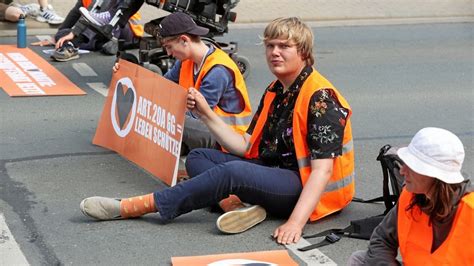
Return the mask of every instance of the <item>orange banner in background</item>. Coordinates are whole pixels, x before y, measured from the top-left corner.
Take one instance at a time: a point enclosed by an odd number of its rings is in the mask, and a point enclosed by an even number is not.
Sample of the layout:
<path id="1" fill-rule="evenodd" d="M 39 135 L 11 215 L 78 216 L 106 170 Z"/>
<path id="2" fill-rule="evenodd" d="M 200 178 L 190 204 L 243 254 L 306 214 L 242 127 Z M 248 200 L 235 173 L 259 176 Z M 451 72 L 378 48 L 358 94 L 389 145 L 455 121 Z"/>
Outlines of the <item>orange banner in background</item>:
<path id="1" fill-rule="evenodd" d="M 244 253 L 221 254 L 217 255 L 196 256 L 178 257 L 172 257 L 172 266 L 186 266 L 190 265 L 197 266 L 226 266 L 249 265 L 261 265 L 274 266 L 278 265 L 293 266 L 299 265 L 291 258 L 286 250 L 279 250 L 277 251 L 267 251 Z"/>
<path id="2" fill-rule="evenodd" d="M 18 48 L 13 45 L 0 45 L 0 87 L 10 96 L 43 96 L 76 95 L 85 95 L 86 93 L 80 89 L 49 63 L 33 51 L 28 48 Z"/>
<path id="3" fill-rule="evenodd" d="M 186 90 L 178 85 L 142 67 L 121 59 L 119 71 L 113 74 L 103 111 L 92 143 L 115 151 L 149 172 L 169 185 L 175 185 L 179 161 L 186 106 Z"/>

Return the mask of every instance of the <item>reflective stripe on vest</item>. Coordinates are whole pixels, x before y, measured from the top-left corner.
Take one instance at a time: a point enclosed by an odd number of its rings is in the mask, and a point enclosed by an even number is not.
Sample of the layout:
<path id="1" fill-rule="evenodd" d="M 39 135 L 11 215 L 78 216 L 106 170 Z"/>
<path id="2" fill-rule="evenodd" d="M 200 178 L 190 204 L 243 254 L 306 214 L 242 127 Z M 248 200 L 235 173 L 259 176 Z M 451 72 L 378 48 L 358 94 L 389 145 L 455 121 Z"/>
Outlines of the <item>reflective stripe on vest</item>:
<path id="1" fill-rule="evenodd" d="M 306 157 L 298 159 L 297 163 L 299 168 L 303 168 L 306 167 L 311 166 L 311 160 L 309 156 L 307 157 Z M 342 153 L 343 155 L 352 151 L 353 149 L 353 141 L 351 141 L 343 145 L 342 149 Z"/>
<path id="2" fill-rule="evenodd" d="M 335 181 L 329 181 L 329 183 L 327 184 L 325 189 L 324 192 L 332 192 L 346 187 L 352 184 L 354 180 L 354 172 L 350 175 L 342 178 L 342 179 Z"/>
<path id="3" fill-rule="evenodd" d="M 350 175 L 346 176 L 339 180 L 335 181 L 329 181 L 324 191 L 329 192 L 337 190 L 345 187 L 352 184 L 355 174 L 353 171 Z M 311 161 L 310 157 L 304 157 L 306 158 L 302 158 L 298 159 L 298 166 L 299 168 L 310 167 L 311 165 Z M 353 149 L 353 141 L 351 141 L 343 145 L 342 149 L 342 153 L 343 155 L 352 151 Z"/>
<path id="4" fill-rule="evenodd" d="M 250 116 L 243 117 L 229 116 L 228 117 L 224 116 L 220 116 L 221 119 L 227 124 L 232 125 L 243 126 L 247 126 L 250 124 L 252 117 Z"/>
<path id="5" fill-rule="evenodd" d="M 457 208 L 450 232 L 442 244 L 432 253 L 431 251 L 433 240 L 433 229 L 429 222 L 429 216 L 424 213 L 416 206 L 407 212 L 406 209 L 410 204 L 413 194 L 403 189 L 398 202 L 398 215 L 397 222 L 398 240 L 401 254 L 404 265 L 474 265 L 474 234 L 472 231 L 474 224 L 474 193 L 465 194 Z"/>
<path id="6" fill-rule="evenodd" d="M 244 101 L 245 106 L 243 111 L 237 114 L 232 114 L 226 112 L 216 105 L 213 110 L 224 122 L 230 126 L 236 131 L 242 134 L 247 130 L 252 118 L 251 106 L 243 76 L 235 63 L 225 52 L 218 48 L 216 48 L 213 52 L 207 56 L 195 82 L 194 83 L 193 72 L 194 63 L 190 60 L 186 60 L 182 62 L 180 71 L 179 84 L 185 88 L 195 87 L 198 91 L 202 81 L 208 72 L 216 65 L 221 65 L 225 67 L 233 73 L 235 89 L 239 91 Z"/>
<path id="7" fill-rule="evenodd" d="M 306 139 L 307 137 L 307 117 L 310 101 L 313 94 L 320 89 L 329 88 L 333 90 L 336 94 L 337 99 L 341 105 L 349 111 L 344 132 L 343 143 L 343 151 L 341 156 L 334 158 L 333 163 L 333 173 L 318 203 L 310 217 L 310 221 L 314 221 L 333 213 L 339 211 L 350 203 L 354 195 L 354 156 L 351 125 L 350 121 L 351 111 L 350 106 L 342 95 L 335 89 L 333 85 L 314 69 L 304 83 L 300 90 L 293 112 L 293 137 L 296 155 L 302 184 L 305 185 L 311 173 L 311 163 L 309 150 Z M 274 100 L 275 94 L 267 89 L 265 93 L 263 106 L 252 135 L 245 156 L 248 158 L 258 158 L 258 148 L 265 123 L 268 116 L 268 112 Z M 274 83 L 272 83 L 269 88 L 273 87 Z"/>
<path id="8" fill-rule="evenodd" d="M 141 16 L 140 12 L 136 12 L 129 20 L 128 22 L 131 29 L 135 37 L 142 37 L 144 33 L 144 28 L 142 24 L 141 23 Z"/>

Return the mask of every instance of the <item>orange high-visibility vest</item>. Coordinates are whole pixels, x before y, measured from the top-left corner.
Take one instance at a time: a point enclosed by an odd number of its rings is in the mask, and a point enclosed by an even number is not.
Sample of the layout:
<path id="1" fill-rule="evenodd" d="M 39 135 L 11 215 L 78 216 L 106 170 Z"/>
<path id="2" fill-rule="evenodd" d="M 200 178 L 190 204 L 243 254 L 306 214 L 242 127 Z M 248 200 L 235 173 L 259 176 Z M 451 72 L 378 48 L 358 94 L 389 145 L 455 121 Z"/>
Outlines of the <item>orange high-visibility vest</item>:
<path id="1" fill-rule="evenodd" d="M 196 88 L 198 91 L 204 77 L 215 65 L 221 65 L 232 71 L 234 79 L 234 87 L 242 96 L 245 105 L 244 110 L 237 114 L 228 113 L 223 110 L 217 105 L 215 106 L 213 111 L 230 126 L 237 132 L 241 134 L 245 133 L 251 121 L 252 115 L 251 110 L 251 106 L 243 76 L 235 63 L 225 52 L 218 48 L 214 48 L 216 49 L 206 58 L 195 82 L 193 78 L 193 68 L 194 62 L 191 60 L 186 60 L 182 62 L 180 71 L 179 84 L 186 89 L 192 87 Z"/>
<path id="2" fill-rule="evenodd" d="M 141 23 L 141 16 L 140 12 L 136 12 L 132 17 L 130 17 L 128 22 L 131 29 L 135 37 L 142 37 L 144 33 L 144 27 Z"/>
<path id="3" fill-rule="evenodd" d="M 403 265 L 474 265 L 474 235 L 473 231 L 474 225 L 474 193 L 469 193 L 462 198 L 457 208 L 451 229 L 447 237 L 441 245 L 431 254 L 433 239 L 433 229 L 429 222 L 429 216 L 422 212 L 418 206 L 414 206 L 413 210 L 405 211 L 414 195 L 404 189 L 400 196 L 398 204 L 398 219 L 397 223 L 398 231 L 398 238 Z"/>
<path id="4" fill-rule="evenodd" d="M 300 176 L 304 187 L 311 173 L 311 162 L 310 153 L 307 142 L 307 120 L 310 101 L 312 95 L 320 89 L 329 88 L 334 91 L 340 104 L 349 111 L 344 132 L 342 154 L 333 160 L 333 173 L 319 201 L 310 217 L 310 221 L 314 221 L 338 211 L 342 209 L 350 203 L 355 193 L 354 176 L 354 158 L 352 134 L 350 118 L 352 112 L 349 105 L 345 99 L 332 84 L 314 69 L 312 73 L 306 80 L 301 88 L 295 104 L 293 116 L 293 137 Z M 261 138 L 264 125 L 265 125 L 269 110 L 275 97 L 276 93 L 272 92 L 267 89 L 264 99 L 263 107 L 256 124 L 246 154 L 246 158 L 258 158 L 258 149 Z"/>
<path id="5" fill-rule="evenodd" d="M 144 28 L 142 24 L 141 23 L 141 14 L 138 12 L 131 17 L 130 18 L 128 22 L 133 33 L 135 37 L 142 37 L 144 33 Z M 87 8 L 92 4 L 93 0 L 82 0 L 82 5 Z"/>
<path id="6" fill-rule="evenodd" d="M 83 7 L 88 8 L 89 8 L 89 5 L 92 4 L 93 0 L 82 0 L 82 3 Z"/>

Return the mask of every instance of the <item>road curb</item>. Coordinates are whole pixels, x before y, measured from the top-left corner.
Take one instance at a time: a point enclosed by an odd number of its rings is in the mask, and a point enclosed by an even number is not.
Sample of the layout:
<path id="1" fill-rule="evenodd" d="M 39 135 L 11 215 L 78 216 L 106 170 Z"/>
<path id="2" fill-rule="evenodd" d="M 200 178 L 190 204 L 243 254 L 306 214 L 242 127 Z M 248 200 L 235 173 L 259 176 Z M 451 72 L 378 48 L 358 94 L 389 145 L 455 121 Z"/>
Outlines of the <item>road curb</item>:
<path id="1" fill-rule="evenodd" d="M 348 26 L 369 26 L 396 25 L 440 23 L 474 23 L 474 17 L 470 16 L 460 16 L 458 17 L 432 17 L 410 18 L 383 18 L 377 19 L 369 18 L 337 20 L 338 19 L 332 20 L 311 21 L 305 22 L 312 27 L 325 27 Z M 251 23 L 241 23 L 229 24 L 229 29 L 239 29 L 264 28 L 269 22 L 253 22 Z M 28 36 L 45 35 L 53 35 L 57 33 L 57 28 L 49 27 L 51 28 L 28 28 L 27 32 Z M 16 36 L 16 24 L 10 24 L 8 29 L 0 30 L 0 37 L 12 37 Z"/>

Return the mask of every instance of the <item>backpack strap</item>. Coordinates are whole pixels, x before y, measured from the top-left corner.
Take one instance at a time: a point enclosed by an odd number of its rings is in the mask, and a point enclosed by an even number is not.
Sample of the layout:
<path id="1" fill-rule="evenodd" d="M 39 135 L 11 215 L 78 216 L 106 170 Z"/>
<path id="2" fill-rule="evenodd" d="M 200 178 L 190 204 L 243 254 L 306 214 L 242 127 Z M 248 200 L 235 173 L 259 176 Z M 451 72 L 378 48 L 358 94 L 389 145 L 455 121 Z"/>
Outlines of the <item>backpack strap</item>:
<path id="1" fill-rule="evenodd" d="M 301 251 L 305 251 L 312 250 L 312 249 L 328 245 L 335 243 L 341 239 L 341 236 L 338 235 L 334 233 L 330 233 L 332 234 L 326 235 L 325 239 L 318 243 L 306 246 L 307 247 L 298 248 L 297 250 Z"/>
<path id="2" fill-rule="evenodd" d="M 338 241 L 343 237 L 355 238 L 358 239 L 369 240 L 375 228 L 380 224 L 384 217 L 384 215 L 378 215 L 362 219 L 350 221 L 350 225 L 345 228 L 341 229 L 330 229 L 314 234 L 303 237 L 306 239 L 325 236 L 325 239 L 315 244 L 309 245 L 305 247 L 298 248 L 299 251 L 307 251 L 316 248 L 332 244 Z"/>
<path id="3" fill-rule="evenodd" d="M 310 235 L 303 237 L 306 239 L 325 236 L 325 239 L 315 244 L 313 244 L 300 248 L 296 250 L 303 251 L 307 251 L 316 248 L 328 245 L 335 243 L 340 240 L 342 236 L 345 236 L 345 233 L 352 234 L 354 231 L 354 225 L 351 223 L 352 224 L 343 229 L 331 229 L 323 231 L 322 232 Z"/>
<path id="4" fill-rule="evenodd" d="M 385 161 L 383 156 L 384 156 L 391 147 L 389 144 L 383 146 L 380 150 L 378 157 L 377 155 L 377 160 L 380 161 L 382 167 L 383 177 L 383 196 L 382 196 L 386 210 L 384 211 L 384 215 L 394 206 L 393 202 L 390 198 L 389 182 L 389 178 L 388 167 L 387 162 Z"/>
<path id="5" fill-rule="evenodd" d="M 329 229 L 315 234 L 304 236 L 305 239 L 313 238 L 318 237 L 325 236 L 329 234 L 332 234 L 343 235 L 346 233 L 350 233 L 354 232 L 354 229 L 352 224 L 342 229 Z"/>
<path id="6" fill-rule="evenodd" d="M 383 201 L 386 208 L 384 212 L 384 216 L 394 206 L 394 202 L 396 202 L 398 198 L 399 192 L 395 195 L 391 195 L 390 192 L 389 185 L 390 177 L 389 173 L 390 169 L 394 165 L 388 165 L 385 156 L 392 146 L 388 144 L 383 146 L 380 150 L 378 155 L 376 159 L 380 161 L 382 169 L 383 177 L 383 192 L 382 196 L 366 200 L 360 198 L 354 197 L 352 201 L 356 202 L 365 203 L 370 203 L 379 202 Z M 392 180 L 393 182 L 397 180 Z"/>

